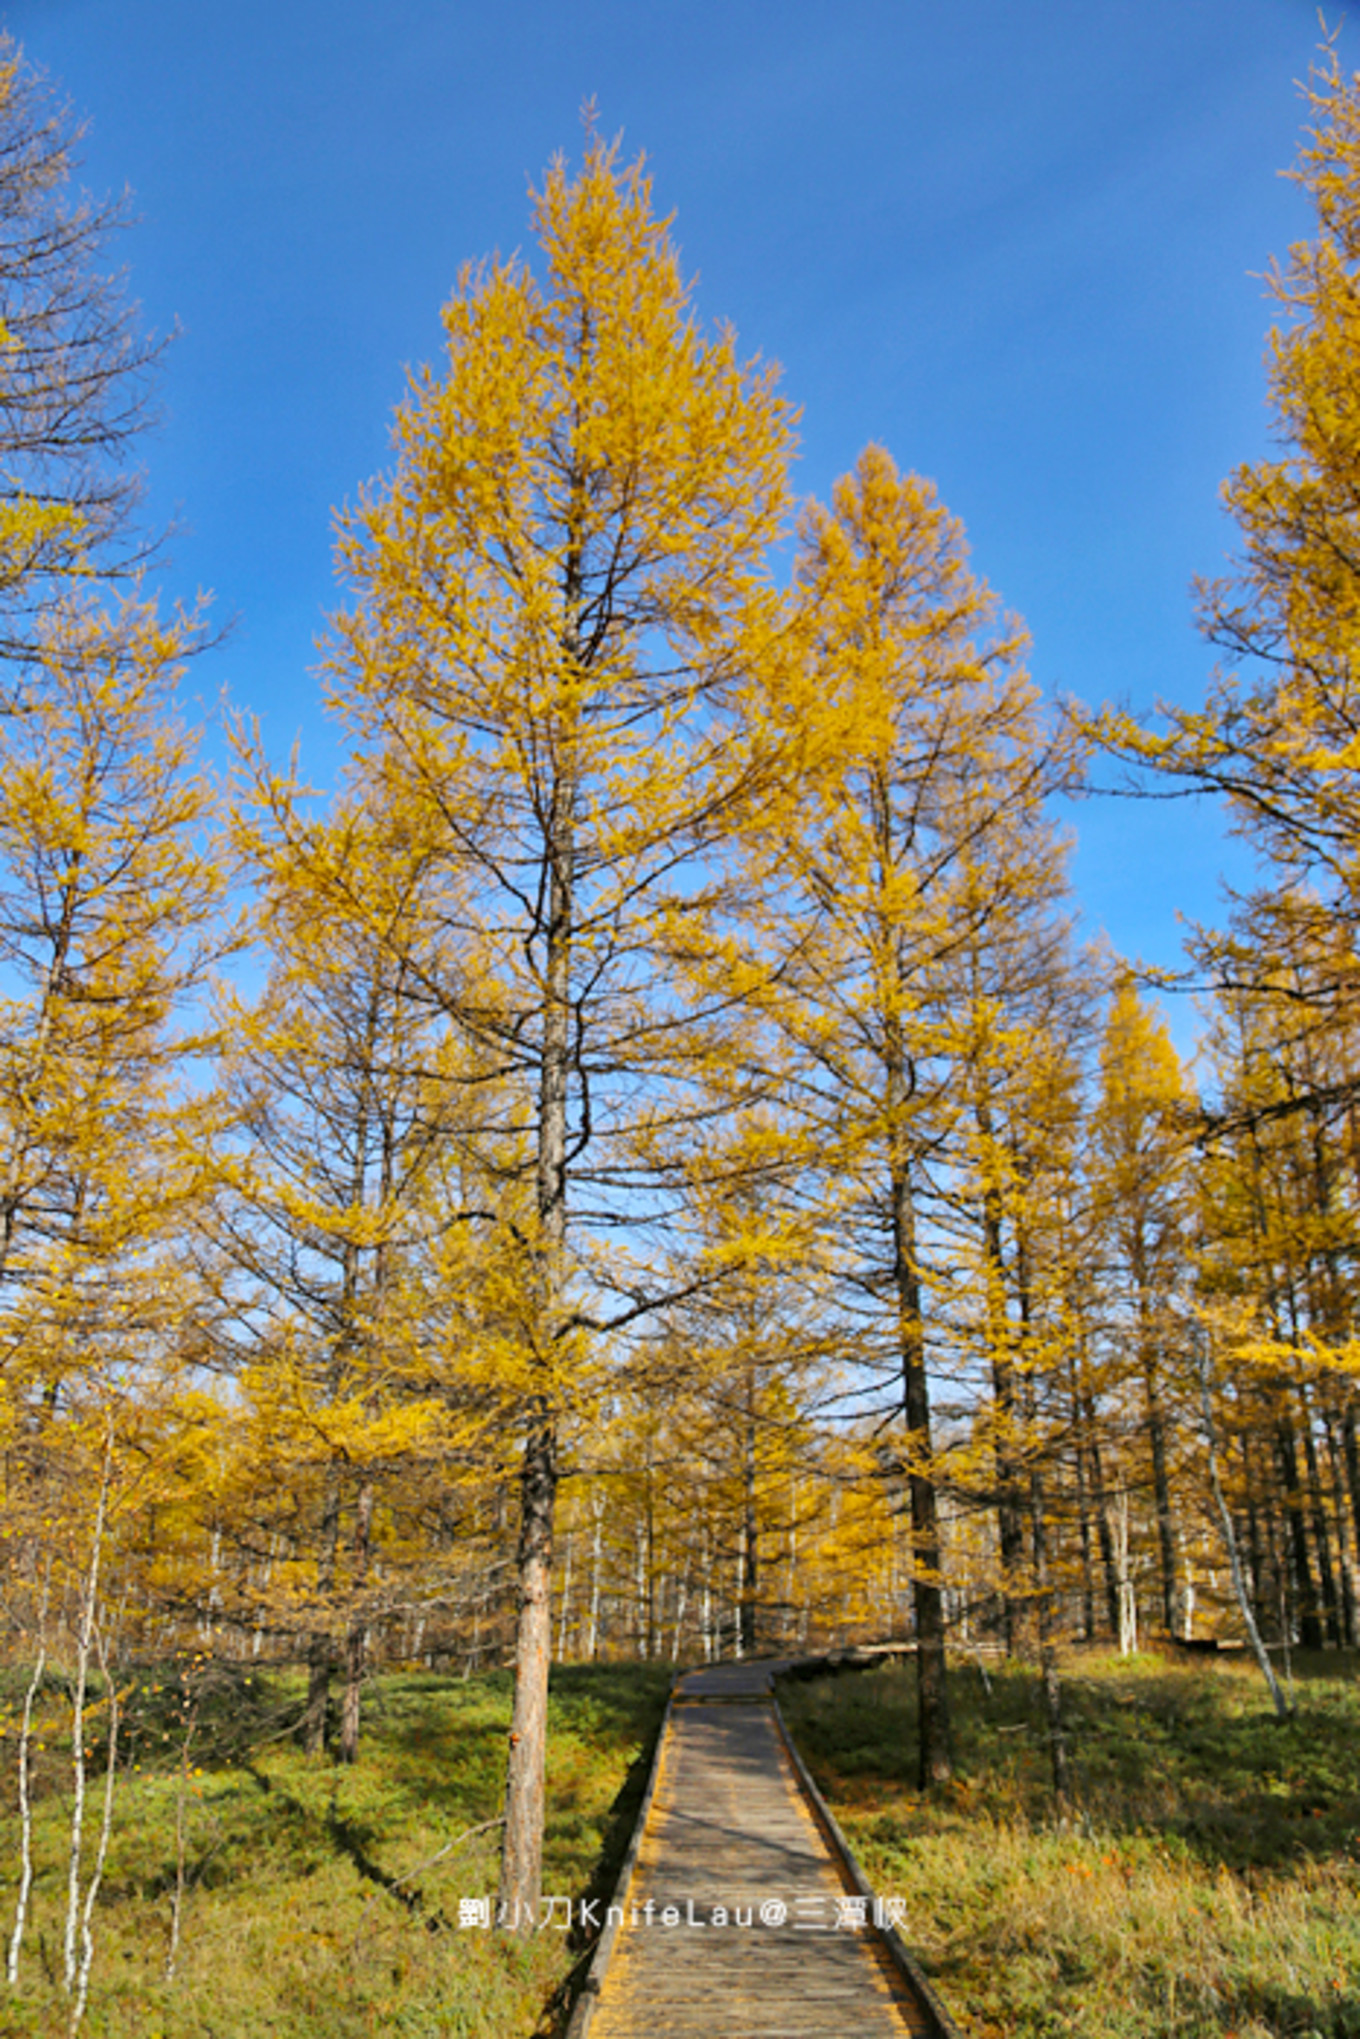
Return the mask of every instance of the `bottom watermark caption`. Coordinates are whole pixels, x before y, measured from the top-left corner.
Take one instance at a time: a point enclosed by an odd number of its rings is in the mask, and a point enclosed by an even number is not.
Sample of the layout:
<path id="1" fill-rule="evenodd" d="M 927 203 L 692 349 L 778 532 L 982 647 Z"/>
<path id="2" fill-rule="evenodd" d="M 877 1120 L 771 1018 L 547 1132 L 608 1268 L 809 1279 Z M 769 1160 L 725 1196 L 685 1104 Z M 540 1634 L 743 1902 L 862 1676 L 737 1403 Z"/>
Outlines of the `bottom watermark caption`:
<path id="1" fill-rule="evenodd" d="M 872 1925 L 879 1928 L 902 1927 L 906 1918 L 906 1900 L 896 1897 L 776 1897 L 732 1903 L 683 1901 L 662 1903 L 654 1899 L 623 1905 L 561 1897 L 544 1897 L 536 1906 L 499 1904 L 490 1896 L 465 1896 L 458 1899 L 458 1926 L 469 1929 L 499 1928 L 591 1932 L 613 1925 L 665 1929 L 781 1929 L 812 1931 L 860 1931 Z"/>

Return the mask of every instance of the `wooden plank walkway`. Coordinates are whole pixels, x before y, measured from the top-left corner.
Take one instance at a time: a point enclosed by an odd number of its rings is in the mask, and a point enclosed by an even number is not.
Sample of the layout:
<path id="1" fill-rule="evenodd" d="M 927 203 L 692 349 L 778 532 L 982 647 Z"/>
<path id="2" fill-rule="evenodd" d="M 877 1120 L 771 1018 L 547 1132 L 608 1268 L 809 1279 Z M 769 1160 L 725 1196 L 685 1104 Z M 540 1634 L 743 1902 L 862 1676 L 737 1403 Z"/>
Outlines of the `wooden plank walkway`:
<path id="1" fill-rule="evenodd" d="M 580 2004 L 571 2033 L 595 2039 L 847 2039 L 901 2039 L 904 2033 L 936 2034 L 941 2030 L 873 1928 L 836 1923 L 856 1888 L 798 1780 L 771 1703 L 773 1664 L 712 1666 L 681 1679 L 659 1750 L 649 1804 L 623 1900 L 624 1918 L 601 1948 L 603 1975 Z"/>

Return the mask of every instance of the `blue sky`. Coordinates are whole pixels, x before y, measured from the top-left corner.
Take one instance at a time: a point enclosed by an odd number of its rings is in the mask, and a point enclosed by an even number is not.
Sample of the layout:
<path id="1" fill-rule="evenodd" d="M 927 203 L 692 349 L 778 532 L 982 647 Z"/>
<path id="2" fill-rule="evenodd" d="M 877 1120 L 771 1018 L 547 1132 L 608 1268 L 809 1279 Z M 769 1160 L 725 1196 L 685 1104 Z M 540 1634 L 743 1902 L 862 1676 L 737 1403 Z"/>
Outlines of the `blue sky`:
<path id="1" fill-rule="evenodd" d="M 1217 492 L 1232 465 L 1268 450 L 1262 355 L 1271 315 L 1261 273 L 1311 226 L 1305 202 L 1286 178 L 1304 119 L 1298 91 L 1321 34 L 1306 0 L 982 0 L 954 10 L 930 0 L 504 0 L 496 11 L 458 0 L 236 0 L 228 9 L 169 0 L 30 0 L 3 13 L 10 31 L 90 123 L 82 179 L 100 194 L 130 186 L 140 221 L 121 251 L 149 327 L 180 332 L 165 362 L 162 423 L 145 448 L 152 518 L 179 517 L 167 589 L 210 589 L 234 633 L 198 670 L 197 685 L 261 713 L 279 751 L 301 731 L 304 761 L 324 784 L 336 755 L 318 714 L 315 641 L 334 598 L 330 512 L 383 467 L 404 367 L 438 355 L 438 310 L 465 259 L 528 244 L 526 190 L 556 150 L 578 150 L 582 101 L 596 98 L 602 127 L 648 155 L 706 318 L 732 320 L 745 350 L 778 360 L 803 419 L 799 489 L 823 495 L 871 438 L 932 479 L 969 531 L 975 566 L 1031 627 L 1036 678 L 1089 699 L 1198 699 L 1210 662 L 1191 625 L 1190 577 L 1219 571 L 1233 540 Z M 1169 967 L 1179 955 L 1178 911 L 1214 918 L 1220 868 L 1246 869 L 1210 807 L 1101 801 L 1075 810 L 1077 890 L 1089 923 L 1123 951 Z M 1360 62 L 1360 34 L 1342 26 L 1342 62 Z"/>

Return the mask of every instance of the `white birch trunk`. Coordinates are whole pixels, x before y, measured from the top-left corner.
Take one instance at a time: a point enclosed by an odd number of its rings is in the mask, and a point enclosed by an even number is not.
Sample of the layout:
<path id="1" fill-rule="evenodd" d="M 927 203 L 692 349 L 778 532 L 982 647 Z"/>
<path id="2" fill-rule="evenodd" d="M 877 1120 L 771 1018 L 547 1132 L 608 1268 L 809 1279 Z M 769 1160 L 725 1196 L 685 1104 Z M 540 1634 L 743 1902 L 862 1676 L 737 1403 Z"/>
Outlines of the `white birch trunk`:
<path id="1" fill-rule="evenodd" d="M 77 1643 L 77 1679 L 72 1711 L 73 1808 L 69 1849 L 67 1907 L 63 1955 L 64 1988 L 69 1997 L 75 1989 L 77 1979 L 83 1832 L 86 1793 L 85 1706 L 90 1656 L 95 1634 L 98 1590 L 111 1471 L 113 1432 L 111 1420 L 105 1436 L 104 1458 L 92 1536 L 89 1562 L 82 1592 Z"/>
<path id="2" fill-rule="evenodd" d="M 33 1876 L 31 1777 L 30 1765 L 33 1707 L 41 1689 L 46 1663 L 46 1625 L 50 1586 L 51 1562 L 49 1558 L 44 1574 L 38 1625 L 38 1652 L 24 1702 L 18 1756 L 18 1801 L 20 1817 L 21 1863 L 14 1924 L 7 1953 L 7 1981 L 11 1988 L 17 1987 L 19 1962 L 26 1926 Z"/>
<path id="3" fill-rule="evenodd" d="M 79 1955 L 75 1979 L 74 1998 L 68 2030 L 68 2039 L 74 2039 L 86 2007 L 93 1956 L 92 1916 L 106 1861 L 111 1834 L 116 1781 L 116 1765 L 120 1712 L 118 1696 L 101 1631 L 95 1626 L 95 1643 L 109 1702 L 108 1742 L 100 1829 L 94 1864 L 86 1889 L 80 1916 Z"/>

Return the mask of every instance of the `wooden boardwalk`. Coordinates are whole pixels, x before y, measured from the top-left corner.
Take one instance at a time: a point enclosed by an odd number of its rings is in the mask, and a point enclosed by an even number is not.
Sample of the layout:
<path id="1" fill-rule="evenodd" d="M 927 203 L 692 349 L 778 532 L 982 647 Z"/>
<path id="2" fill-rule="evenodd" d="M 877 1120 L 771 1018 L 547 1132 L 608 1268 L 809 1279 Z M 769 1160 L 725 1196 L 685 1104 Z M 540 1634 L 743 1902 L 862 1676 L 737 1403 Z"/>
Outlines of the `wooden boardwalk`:
<path id="1" fill-rule="evenodd" d="M 613 1920 L 570 2028 L 574 2039 L 670 2039 L 901 2039 L 906 2032 L 937 2036 L 950 2029 L 920 1996 L 874 1926 L 847 1923 L 864 1904 L 820 1811 L 803 1787 L 784 1740 L 771 1697 L 773 1664 L 720 1665 L 687 1675 L 677 1689 L 657 1758 L 649 1802 L 619 1894 L 624 1917 Z"/>

